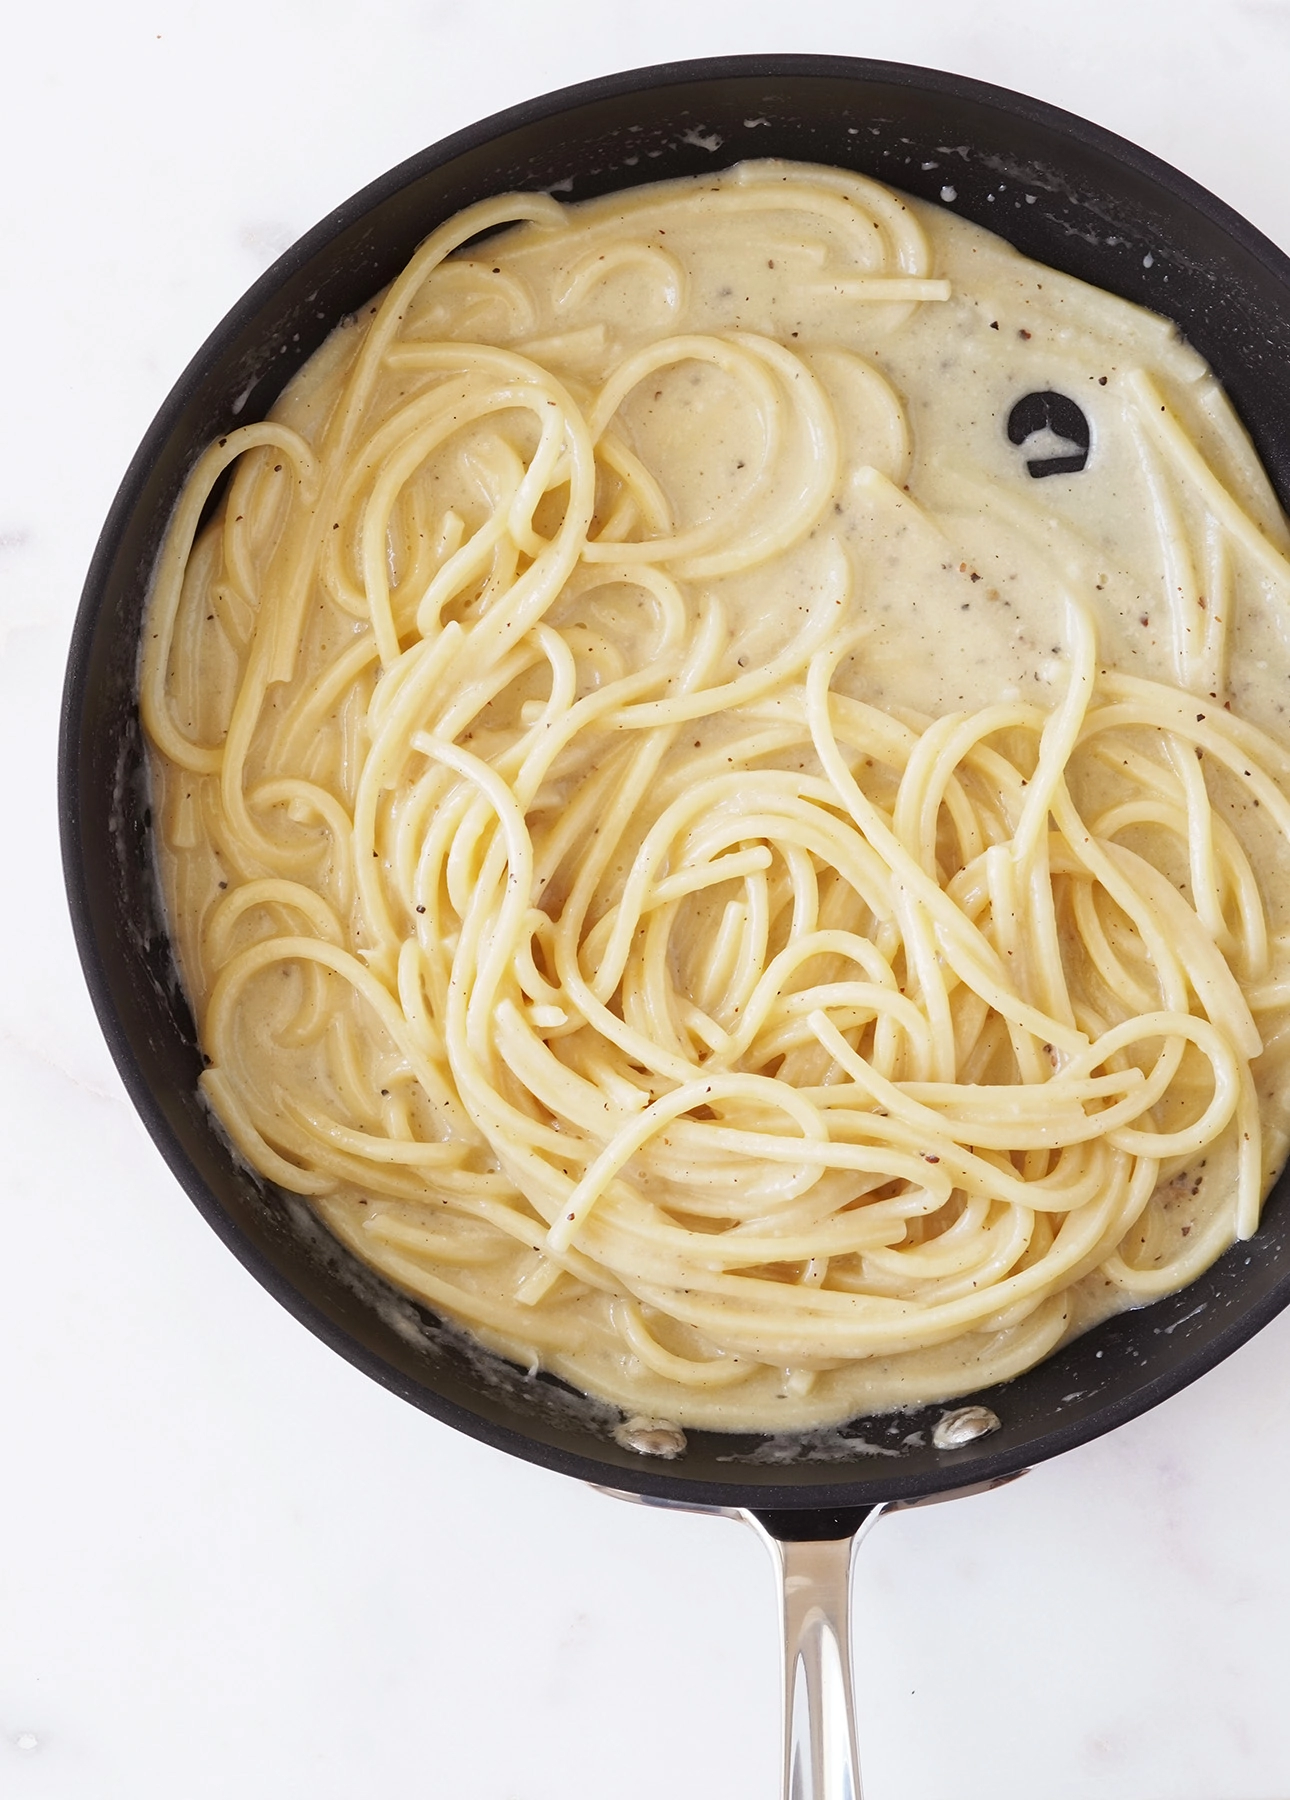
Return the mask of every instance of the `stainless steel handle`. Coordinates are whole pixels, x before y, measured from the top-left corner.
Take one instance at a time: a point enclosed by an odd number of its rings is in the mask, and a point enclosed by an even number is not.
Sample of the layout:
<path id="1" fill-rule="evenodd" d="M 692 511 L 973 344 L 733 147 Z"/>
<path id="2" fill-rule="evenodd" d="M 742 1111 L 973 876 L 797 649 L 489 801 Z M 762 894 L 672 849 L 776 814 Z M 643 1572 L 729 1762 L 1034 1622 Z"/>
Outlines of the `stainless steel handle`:
<path id="1" fill-rule="evenodd" d="M 745 1520 L 766 1543 L 780 1577 L 784 1691 L 784 1800 L 862 1800 L 856 1737 L 849 1637 L 850 1592 L 854 1554 L 882 1513 L 923 1507 L 990 1491 L 1027 1473 L 1024 1469 L 944 1492 L 875 1504 L 841 1513 L 756 1512 L 747 1508 L 710 1507 L 601 1487 L 600 1492 L 639 1504 Z M 999 1423 L 981 1407 L 946 1416 L 962 1422 L 968 1412 Z M 971 1436 L 983 1434 L 978 1420 L 973 1418 Z"/>
<path id="2" fill-rule="evenodd" d="M 851 1573 L 855 1550 L 882 1509 L 875 1507 L 851 1535 L 815 1541 L 797 1541 L 777 1536 L 773 1526 L 749 1511 L 743 1515 L 767 1544 L 780 1574 L 784 1688 L 784 1800 L 861 1800 L 849 1639 Z"/>

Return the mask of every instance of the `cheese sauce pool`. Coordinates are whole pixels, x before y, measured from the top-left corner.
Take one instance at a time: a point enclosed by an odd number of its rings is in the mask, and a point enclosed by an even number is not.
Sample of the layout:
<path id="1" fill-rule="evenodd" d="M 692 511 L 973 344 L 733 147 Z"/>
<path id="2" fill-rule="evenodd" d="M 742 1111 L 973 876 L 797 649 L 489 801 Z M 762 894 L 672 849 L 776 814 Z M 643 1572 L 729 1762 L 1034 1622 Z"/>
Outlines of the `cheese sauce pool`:
<path id="1" fill-rule="evenodd" d="M 1258 1200 L 1285 1157 L 1290 775 L 1287 525 L 1216 381 L 1166 321 L 1023 258 L 981 228 L 842 172 L 766 162 L 562 209 L 542 196 L 490 204 L 441 229 L 387 295 L 333 333 L 262 424 L 212 447 L 180 507 L 158 575 L 141 667 L 166 913 L 207 1058 L 206 1093 L 240 1153 L 267 1177 L 308 1196 L 335 1233 L 400 1287 L 496 1349 L 650 1419 L 728 1429 L 792 1430 L 963 1393 L 1018 1372 L 1107 1313 L 1183 1284 L 1254 1224 Z M 193 541 L 206 491 L 238 459 L 222 509 Z"/>

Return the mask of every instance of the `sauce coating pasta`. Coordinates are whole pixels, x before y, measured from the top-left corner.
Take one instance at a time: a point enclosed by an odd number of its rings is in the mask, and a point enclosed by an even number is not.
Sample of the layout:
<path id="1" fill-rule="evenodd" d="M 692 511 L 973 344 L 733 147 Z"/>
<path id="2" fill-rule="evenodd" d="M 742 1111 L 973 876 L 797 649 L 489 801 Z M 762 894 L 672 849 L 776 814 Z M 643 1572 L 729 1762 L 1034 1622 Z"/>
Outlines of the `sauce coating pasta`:
<path id="1" fill-rule="evenodd" d="M 1290 1012 L 1290 740 L 1283 721 L 1290 538 L 1265 478 L 1213 378 L 1164 321 L 1030 262 L 979 229 L 841 170 L 760 162 L 568 208 L 541 194 L 487 201 L 440 227 L 371 310 L 332 334 L 273 411 L 210 447 L 185 488 L 159 565 L 140 665 L 168 916 L 208 1064 L 203 1089 L 239 1152 L 397 1285 L 506 1355 L 622 1405 L 682 1425 L 780 1431 L 960 1394 L 1018 1373 L 1109 1311 L 1177 1289 L 1257 1225 L 1262 1195 L 1286 1152 L 1285 1049 Z M 197 532 L 211 490 L 233 470 L 214 522 Z"/>

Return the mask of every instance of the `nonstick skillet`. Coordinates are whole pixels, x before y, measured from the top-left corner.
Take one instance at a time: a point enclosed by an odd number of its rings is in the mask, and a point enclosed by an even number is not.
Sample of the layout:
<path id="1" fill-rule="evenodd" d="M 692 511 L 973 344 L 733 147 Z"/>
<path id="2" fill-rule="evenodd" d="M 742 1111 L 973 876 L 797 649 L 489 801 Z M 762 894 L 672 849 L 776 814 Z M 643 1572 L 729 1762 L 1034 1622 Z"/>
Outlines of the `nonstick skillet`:
<path id="1" fill-rule="evenodd" d="M 1123 140 L 1051 106 L 959 77 L 893 64 L 800 56 L 716 59 L 619 74 L 535 100 L 461 132 L 404 163 L 337 209 L 281 258 L 232 310 L 177 382 L 129 467 L 94 554 L 73 636 L 63 703 L 59 793 L 66 882 L 82 962 L 99 1018 L 132 1099 L 180 1183 L 224 1242 L 295 1317 L 366 1373 L 445 1423 L 510 1453 L 646 1503 L 724 1511 L 751 1518 L 775 1548 L 784 1572 L 788 1734 L 785 1790 L 801 1800 L 859 1796 L 844 1645 L 851 1547 L 879 1512 L 991 1486 L 1146 1411 L 1236 1349 L 1290 1300 L 1290 1211 L 1284 1177 L 1268 1200 L 1260 1230 L 1184 1291 L 1105 1323 L 1022 1377 L 949 1406 L 855 1420 L 836 1431 L 779 1437 L 688 1432 L 682 1455 L 664 1437 L 630 1439 L 616 1410 L 488 1355 L 356 1261 L 316 1223 L 303 1202 L 269 1187 L 234 1159 L 198 1097 L 199 1050 L 160 918 L 135 690 L 136 652 L 151 570 L 171 508 L 192 461 L 213 437 L 267 411 L 284 384 L 338 322 L 389 281 L 429 230 L 465 205 L 507 189 L 549 189 L 570 200 L 771 155 L 853 168 L 954 210 L 1002 234 L 1027 255 L 1168 315 L 1209 362 L 1238 410 L 1284 503 L 1290 502 L 1290 261 L 1237 215 L 1186 177 Z"/>

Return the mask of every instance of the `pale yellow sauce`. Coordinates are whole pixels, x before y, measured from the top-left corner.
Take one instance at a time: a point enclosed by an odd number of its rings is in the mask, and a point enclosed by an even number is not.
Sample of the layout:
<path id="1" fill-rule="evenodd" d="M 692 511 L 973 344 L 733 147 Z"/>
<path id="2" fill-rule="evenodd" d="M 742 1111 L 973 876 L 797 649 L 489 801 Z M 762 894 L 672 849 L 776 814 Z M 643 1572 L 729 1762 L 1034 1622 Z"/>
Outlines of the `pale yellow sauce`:
<path id="1" fill-rule="evenodd" d="M 416 361 L 416 345 L 500 345 L 551 372 L 586 415 L 624 360 L 665 337 L 751 344 L 734 374 L 695 350 L 636 380 L 613 410 L 612 431 L 659 487 L 655 520 L 601 456 L 592 537 L 683 538 L 682 554 L 659 558 L 696 616 L 706 594 L 722 608 L 708 682 L 737 683 L 783 654 L 841 568 L 846 618 L 860 633 L 835 668 L 831 687 L 921 733 L 932 720 L 1018 700 L 1053 712 L 1073 679 L 1067 594 L 1093 618 L 1100 666 L 1190 691 L 1205 711 L 1248 719 L 1284 746 L 1290 678 L 1290 599 L 1278 563 L 1290 540 L 1268 483 L 1214 379 L 1164 320 L 1029 261 L 952 213 L 892 196 L 866 209 L 843 177 L 773 164 L 572 207 L 563 228 L 541 223 L 487 239 L 438 267 L 406 301 L 387 361 L 373 380 L 354 442 L 453 375 L 450 349 L 433 369 Z M 244 1155 L 275 1145 L 264 1172 L 309 1191 L 332 1230 L 396 1282 L 515 1360 L 548 1368 L 633 1412 L 691 1425 L 786 1430 L 960 1393 L 1016 1372 L 1144 1289 L 1081 1267 L 1069 1288 L 913 1347 L 839 1357 L 829 1344 L 787 1358 L 740 1326 L 731 1342 L 654 1304 L 655 1289 L 568 1261 L 551 1218 L 522 1200 L 472 1133 L 457 1198 L 416 1153 L 381 1153 L 386 1183 L 309 1175 L 296 1115 L 277 1138 L 267 1122 L 280 1076 L 317 1095 L 341 1148 L 455 1141 L 449 1101 L 425 1085 L 362 1000 L 334 1000 L 344 1023 L 327 1028 L 321 991 L 337 978 L 286 959 L 251 980 L 236 1030 L 236 1068 L 257 1123 L 212 1097 Z M 249 883 L 288 879 L 325 895 L 342 947 L 397 999 L 419 920 L 392 902 L 385 950 L 358 921 L 354 889 L 336 874 L 335 836 L 361 815 L 361 775 L 375 737 L 363 714 L 393 677 L 369 660 L 329 695 L 325 672 L 368 635 L 362 499 L 380 477 L 374 464 L 359 475 L 320 522 L 288 678 L 267 683 L 247 726 L 240 790 L 273 851 L 240 843 L 220 795 L 220 755 L 198 768 L 154 758 L 163 884 L 183 976 L 203 1031 L 220 967 L 268 935 L 316 930 L 271 892 L 234 917 L 227 898 Z M 269 447 L 192 554 L 164 679 L 173 727 L 187 742 L 221 747 L 264 626 L 259 587 L 284 565 L 290 458 Z M 409 467 L 381 549 L 401 656 L 419 641 L 413 599 L 511 496 L 537 451 L 539 413 L 500 409 L 464 426 Z M 1214 812 L 1234 829 L 1257 875 L 1273 946 L 1253 1003 L 1265 1050 L 1252 1064 L 1263 1122 L 1261 1188 L 1284 1160 L 1289 1109 L 1284 1094 L 1289 850 L 1277 822 L 1211 760 L 1203 764 Z M 1164 1161 L 1157 1195 L 1124 1242 L 1131 1267 L 1195 1276 L 1235 1235 L 1236 1125 L 1199 1154 Z M 545 617 L 571 648 L 579 696 L 661 657 L 657 606 L 626 579 L 578 599 L 587 563 Z M 284 394 L 273 415 L 318 450 L 359 360 L 375 307 L 331 337 Z M 743 726 L 719 710 L 684 724 L 680 773 L 644 785 L 612 898 L 659 808 L 717 771 Z M 1007 418 L 1022 396 L 1051 390 L 1078 403 L 1092 439 L 1083 471 L 1033 479 L 1026 461 L 1071 445 L 1009 442 Z M 455 741 L 470 756 L 495 763 L 542 714 L 552 675 L 543 660 L 464 715 Z M 702 1154 L 655 1149 L 622 1169 L 644 1205 L 716 1234 L 733 1216 L 686 1203 L 709 1180 Z M 721 1016 L 711 960 L 735 884 L 686 899 L 668 967 L 701 1012 Z M 815 1259 L 794 1253 L 755 1265 L 766 1282 L 912 1299 L 888 1252 Z M 404 805 L 430 764 L 415 760 L 380 788 L 372 861 L 406 881 L 438 813 Z M 489 569 L 498 595 L 558 533 L 568 489 L 554 484 L 506 571 L 487 558 L 436 618 L 478 621 Z M 756 348 L 763 339 L 801 361 L 836 428 L 841 453 L 827 492 L 811 497 L 816 430 L 794 395 L 792 363 Z M 1193 904 L 1187 853 L 1148 824 L 1122 834 Z M 1118 773 L 1089 763 L 1071 782 L 1084 818 L 1123 796 Z M 533 808 L 548 837 L 578 790 L 557 761 Z M 1143 421 L 1153 393 L 1208 472 L 1197 477 Z M 333 823 L 280 783 L 284 721 L 294 725 L 292 777 L 329 796 Z M 528 993 L 532 1027 L 559 1054 L 577 1020 Z M 783 1065 L 806 1088 L 842 1078 L 814 1042 Z M 1161 1131 L 1196 1117 L 1204 1081 L 1156 1109 Z M 889 815 L 897 784 L 854 759 L 861 784 Z M 808 738 L 760 767 L 821 772 Z M 780 439 L 762 470 L 766 387 L 775 389 Z M 931 1245 L 961 1210 L 957 1201 L 905 1241 Z M 763 536 L 768 548 L 754 566 L 729 568 L 730 548 Z M 821 921 L 866 930 L 833 888 Z M 1219 488 L 1245 518 L 1254 547 L 1220 516 Z M 540 902 L 554 916 L 575 884 L 567 871 Z M 480 878 L 485 853 L 461 850 L 464 890 Z M 914 283 L 892 299 L 861 290 L 872 279 Z M 771 1186 L 749 1216 L 779 1217 Z M 503 1204 L 527 1227 L 498 1229 Z M 567 1130 L 552 1104 L 532 1116 Z M 484 671 L 464 661 L 458 687 Z"/>

